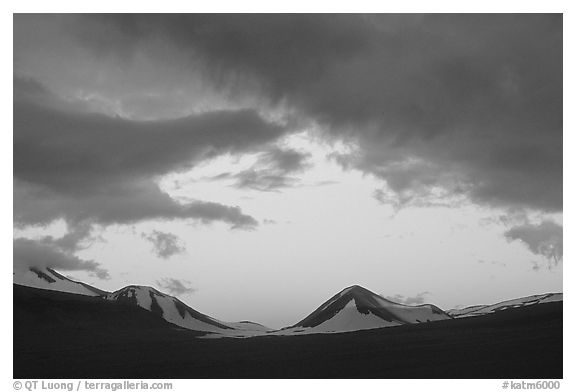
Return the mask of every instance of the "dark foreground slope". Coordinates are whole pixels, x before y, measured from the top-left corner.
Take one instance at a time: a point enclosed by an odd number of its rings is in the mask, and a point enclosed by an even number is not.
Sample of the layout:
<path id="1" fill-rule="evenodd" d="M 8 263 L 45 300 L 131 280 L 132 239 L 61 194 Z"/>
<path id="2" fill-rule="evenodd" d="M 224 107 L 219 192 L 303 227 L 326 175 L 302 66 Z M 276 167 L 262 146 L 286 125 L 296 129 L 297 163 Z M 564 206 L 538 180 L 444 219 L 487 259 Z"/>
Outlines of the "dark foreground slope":
<path id="1" fill-rule="evenodd" d="M 197 339 L 198 333 L 176 328 L 136 308 L 98 301 L 97 299 L 14 286 L 14 378 L 540 378 L 562 378 L 562 302 L 542 304 L 520 309 L 513 309 L 486 316 L 347 333 L 281 337 L 261 337 L 246 339 Z"/>

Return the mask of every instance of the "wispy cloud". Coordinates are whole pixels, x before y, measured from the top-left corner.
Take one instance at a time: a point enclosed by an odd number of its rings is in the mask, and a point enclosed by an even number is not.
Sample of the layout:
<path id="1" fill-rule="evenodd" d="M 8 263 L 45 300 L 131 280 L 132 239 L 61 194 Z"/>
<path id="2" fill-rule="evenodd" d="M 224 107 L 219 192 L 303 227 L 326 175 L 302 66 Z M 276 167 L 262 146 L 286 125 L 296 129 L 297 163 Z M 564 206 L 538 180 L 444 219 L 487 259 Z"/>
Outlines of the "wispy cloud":
<path id="1" fill-rule="evenodd" d="M 301 184 L 300 180 L 293 175 L 303 171 L 311 166 L 309 159 L 312 154 L 291 149 L 282 149 L 277 147 L 273 147 L 260 154 L 255 164 L 248 169 L 233 173 L 229 172 L 221 173 L 208 179 L 213 180 L 234 180 L 233 186 L 240 188 L 245 188 L 262 191 L 277 191 L 281 189 L 297 186 Z"/>

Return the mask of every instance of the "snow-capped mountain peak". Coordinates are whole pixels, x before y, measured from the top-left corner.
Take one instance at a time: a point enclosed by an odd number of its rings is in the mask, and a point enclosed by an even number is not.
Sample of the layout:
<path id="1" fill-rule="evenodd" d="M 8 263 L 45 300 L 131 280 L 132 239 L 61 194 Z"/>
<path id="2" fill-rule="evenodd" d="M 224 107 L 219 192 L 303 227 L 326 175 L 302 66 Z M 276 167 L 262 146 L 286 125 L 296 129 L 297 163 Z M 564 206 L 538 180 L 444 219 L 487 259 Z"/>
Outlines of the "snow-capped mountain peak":
<path id="1" fill-rule="evenodd" d="M 92 296 L 98 296 L 107 294 L 107 292 L 82 282 L 76 281 L 61 274 L 49 267 L 30 267 L 23 270 L 15 270 L 13 276 L 13 282 L 25 286 L 56 291 Z"/>
<path id="2" fill-rule="evenodd" d="M 428 305 L 410 306 L 398 304 L 384 298 L 358 285 L 354 285 L 346 288 L 332 297 L 307 317 L 288 329 L 308 329 L 308 332 L 337 332 L 376 328 L 449 319 L 452 318 L 435 305 Z"/>
<path id="3" fill-rule="evenodd" d="M 153 313 L 163 318 L 167 321 L 181 327 L 198 331 L 213 332 L 224 330 L 233 329 L 234 328 L 226 324 L 199 312 L 190 307 L 175 297 L 161 292 L 150 286 L 131 285 L 104 296 L 108 300 L 116 301 L 140 307 Z"/>
<path id="4" fill-rule="evenodd" d="M 250 321 L 232 322 L 225 322 L 206 315 L 192 308 L 174 296 L 162 292 L 153 287 L 142 285 L 130 285 L 113 292 L 107 292 L 67 277 L 48 267 L 33 267 L 28 269 L 14 270 L 14 283 L 25 286 L 96 297 L 141 308 L 174 325 L 187 329 L 210 333 L 205 337 L 243 337 L 267 335 L 292 335 L 296 334 L 344 332 L 437 321 L 459 317 L 478 316 L 512 308 L 549 302 L 562 301 L 562 293 L 537 295 L 506 301 L 493 305 L 483 305 L 445 312 L 436 306 L 429 304 L 410 306 L 393 302 L 359 285 L 353 285 L 342 290 L 326 301 L 307 317 L 290 327 L 274 331 L 262 325 Z"/>

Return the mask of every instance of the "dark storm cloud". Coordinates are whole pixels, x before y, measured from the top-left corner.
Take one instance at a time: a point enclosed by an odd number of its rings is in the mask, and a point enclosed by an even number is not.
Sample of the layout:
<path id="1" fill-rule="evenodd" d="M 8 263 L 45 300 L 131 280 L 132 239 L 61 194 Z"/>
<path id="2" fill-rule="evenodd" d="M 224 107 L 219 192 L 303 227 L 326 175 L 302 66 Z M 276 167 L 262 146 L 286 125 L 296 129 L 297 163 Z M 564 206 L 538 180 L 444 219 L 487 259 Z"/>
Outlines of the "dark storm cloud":
<path id="1" fill-rule="evenodd" d="M 171 233 L 163 232 L 154 230 L 150 233 L 146 234 L 141 234 L 144 238 L 153 244 L 156 255 L 160 257 L 165 259 L 169 258 L 174 255 L 184 253 L 186 249 L 185 246 L 177 236 Z"/>
<path id="2" fill-rule="evenodd" d="M 79 195 L 55 192 L 43 186 L 15 181 L 14 186 L 14 221 L 18 226 L 47 224 L 58 218 L 62 218 L 72 225 L 91 223 L 103 225 L 120 224 L 132 224 L 147 220 L 195 219 L 205 223 L 220 221 L 230 224 L 234 228 L 249 228 L 257 225 L 257 221 L 252 217 L 243 213 L 239 207 L 233 207 L 211 202 L 199 201 L 181 204 L 174 200 L 167 194 L 161 191 L 156 184 L 149 182 L 103 185 L 102 189 L 92 194 L 83 194 Z"/>
<path id="3" fill-rule="evenodd" d="M 179 296 L 186 294 L 190 294 L 198 291 L 194 288 L 190 287 L 190 282 L 185 280 L 181 280 L 173 278 L 164 278 L 164 279 L 157 281 L 158 286 L 167 291 L 171 294 Z"/>
<path id="4" fill-rule="evenodd" d="M 305 118 L 318 122 L 327 135 L 356 143 L 360 149 L 348 159 L 350 166 L 371 173 L 386 182 L 392 195 L 405 200 L 428 199 L 438 190 L 445 195 L 462 194 L 474 202 L 495 207 L 521 207 L 547 211 L 562 211 L 562 16 L 546 14 L 394 15 L 135 15 L 90 18 L 72 28 L 85 46 L 106 55 L 127 56 L 136 49 L 141 50 L 148 42 L 165 40 L 187 54 L 194 69 L 203 69 L 220 88 L 252 92 L 275 103 L 287 105 Z"/>
<path id="5" fill-rule="evenodd" d="M 257 224 L 254 218 L 242 213 L 241 209 L 210 202 L 196 201 L 181 205 L 160 189 L 155 181 L 163 175 L 192 167 L 195 163 L 226 152 L 239 153 L 256 149 L 282 135 L 284 131 L 282 127 L 262 120 L 256 112 L 249 110 L 211 112 L 174 120 L 152 121 L 134 121 L 87 112 L 76 108 L 68 110 L 61 104 L 45 105 L 34 99 L 17 99 L 40 89 L 27 88 L 26 94 L 15 93 L 14 114 L 14 218 L 16 224 L 45 224 L 57 218 L 64 218 L 69 224 L 76 225 L 82 222 L 92 222 L 106 225 L 116 223 L 134 223 L 142 220 L 192 218 L 206 222 L 223 221 L 235 227 L 249 227 Z"/>
<path id="6" fill-rule="evenodd" d="M 548 260 L 557 262 L 563 258 L 563 229 L 561 225 L 551 221 L 544 221 L 539 224 L 532 224 L 528 223 L 513 227 L 505 233 L 505 237 L 511 241 L 518 240 L 525 244 L 533 254 L 545 256 Z"/>
<path id="7" fill-rule="evenodd" d="M 221 78 L 224 82 L 232 74 L 243 77 L 244 72 L 262 80 L 273 95 L 279 99 L 285 94 L 285 90 L 302 88 L 322 74 L 330 63 L 351 57 L 362 52 L 372 45 L 371 39 L 372 31 L 364 17 L 350 17 L 346 15 L 329 15 L 237 14 L 204 15 L 196 14 L 165 15 L 119 15 L 95 17 L 90 16 L 69 22 L 68 27 L 75 30 L 80 41 L 100 53 L 107 55 L 111 53 L 127 59 L 148 42 L 157 39 L 185 48 L 194 61 L 194 66 L 205 66 L 214 78 Z"/>
<path id="8" fill-rule="evenodd" d="M 48 267 L 63 271 L 87 271 L 102 279 L 107 279 L 109 276 L 107 271 L 99 266 L 100 264 L 91 260 L 84 260 L 68 252 L 64 251 L 53 244 L 41 241 L 36 241 L 23 238 L 18 238 L 13 241 L 13 258 L 14 268 L 17 269 L 36 267 Z"/>
<path id="9" fill-rule="evenodd" d="M 310 154 L 291 149 L 282 149 L 277 147 L 273 147 L 260 154 L 256 162 L 251 168 L 235 173 L 222 173 L 210 178 L 212 180 L 234 180 L 234 186 L 238 188 L 247 188 L 262 191 L 275 191 L 285 188 L 296 186 L 300 183 L 300 180 L 292 175 L 307 169 L 312 165 L 309 162 Z"/>
<path id="10" fill-rule="evenodd" d="M 14 102 L 14 172 L 17 179 L 37 184 L 68 194 L 83 194 L 95 192 L 103 184 L 116 184 L 149 178 L 192 167 L 196 162 L 227 152 L 238 153 L 273 140 L 282 134 L 282 129 L 278 126 L 265 122 L 253 110 L 212 112 L 175 120 L 139 122 L 110 117 L 99 114 L 64 112 L 26 102 Z"/>
<path id="11" fill-rule="evenodd" d="M 398 294 L 391 296 L 384 297 L 389 300 L 394 302 L 399 303 L 406 305 L 420 305 L 425 303 L 426 299 L 425 300 L 426 295 L 431 294 L 428 292 L 422 292 L 412 296 L 406 296 Z"/>

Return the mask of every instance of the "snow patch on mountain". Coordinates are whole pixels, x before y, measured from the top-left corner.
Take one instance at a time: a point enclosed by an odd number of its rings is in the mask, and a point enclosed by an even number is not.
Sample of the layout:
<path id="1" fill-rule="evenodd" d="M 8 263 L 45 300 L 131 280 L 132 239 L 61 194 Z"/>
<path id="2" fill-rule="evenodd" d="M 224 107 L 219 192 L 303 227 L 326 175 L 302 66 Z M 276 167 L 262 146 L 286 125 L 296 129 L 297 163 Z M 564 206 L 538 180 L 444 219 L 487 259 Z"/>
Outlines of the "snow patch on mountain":
<path id="1" fill-rule="evenodd" d="M 155 314 L 168 322 L 180 327 L 192 330 L 211 333 L 224 336 L 232 335 L 259 334 L 271 329 L 253 322 L 224 322 L 203 314 L 188 306 L 177 298 L 167 294 L 163 293 L 152 287 L 145 286 L 131 285 L 109 294 L 104 297 L 108 300 L 123 302 L 140 307 Z"/>
<path id="2" fill-rule="evenodd" d="M 318 333 L 333 333 L 354 331 L 397 326 L 407 324 L 419 323 L 450 319 L 451 317 L 434 305 L 427 305 L 411 306 L 394 303 L 360 286 L 350 286 L 328 300 L 303 320 L 291 327 L 268 333 L 272 335 L 300 335 Z"/>
<path id="3" fill-rule="evenodd" d="M 90 296 L 99 296 L 110 301 L 115 301 L 139 307 L 178 327 L 207 333 L 204 338 L 244 338 L 256 336 L 283 336 L 319 333 L 338 333 L 437 321 L 453 318 L 479 316 L 503 310 L 544 303 L 563 301 L 563 293 L 551 293 L 526 297 L 505 301 L 492 305 L 477 305 L 445 312 L 436 306 L 429 304 L 411 306 L 395 303 L 360 286 L 350 286 L 329 299 L 303 320 L 293 326 L 277 330 L 273 330 L 260 324 L 248 321 L 234 322 L 224 322 L 199 312 L 184 303 L 177 298 L 147 286 L 131 285 L 111 293 L 69 278 L 50 268 L 39 268 L 33 267 L 26 270 L 14 271 L 14 284 L 37 288 Z"/>
<path id="4" fill-rule="evenodd" d="M 548 294 L 535 295 L 504 301 L 491 305 L 475 305 L 460 309 L 454 309 L 447 311 L 451 316 L 456 318 L 467 317 L 472 317 L 484 315 L 508 309 L 534 305 L 543 303 L 558 302 L 563 301 L 563 293 L 546 293 Z"/>
<path id="5" fill-rule="evenodd" d="M 107 293 L 107 292 L 81 282 L 75 281 L 59 273 L 51 268 L 45 267 L 31 267 L 27 269 L 15 271 L 13 275 L 13 283 L 29 287 L 70 293 L 91 296 L 99 296 Z"/>
<path id="6" fill-rule="evenodd" d="M 401 325 L 401 323 L 393 321 L 387 321 L 371 313 L 363 314 L 358 311 L 358 306 L 355 299 L 352 299 L 334 316 L 323 323 L 310 329 L 309 332 L 343 332 L 378 328 Z"/>
<path id="7" fill-rule="evenodd" d="M 153 313 L 172 324 L 188 329 L 205 332 L 213 332 L 232 328 L 215 319 L 196 311 L 174 297 L 163 293 L 151 287 L 145 286 L 131 285 L 109 294 L 104 297 L 108 300 L 122 302 L 140 307 Z"/>

